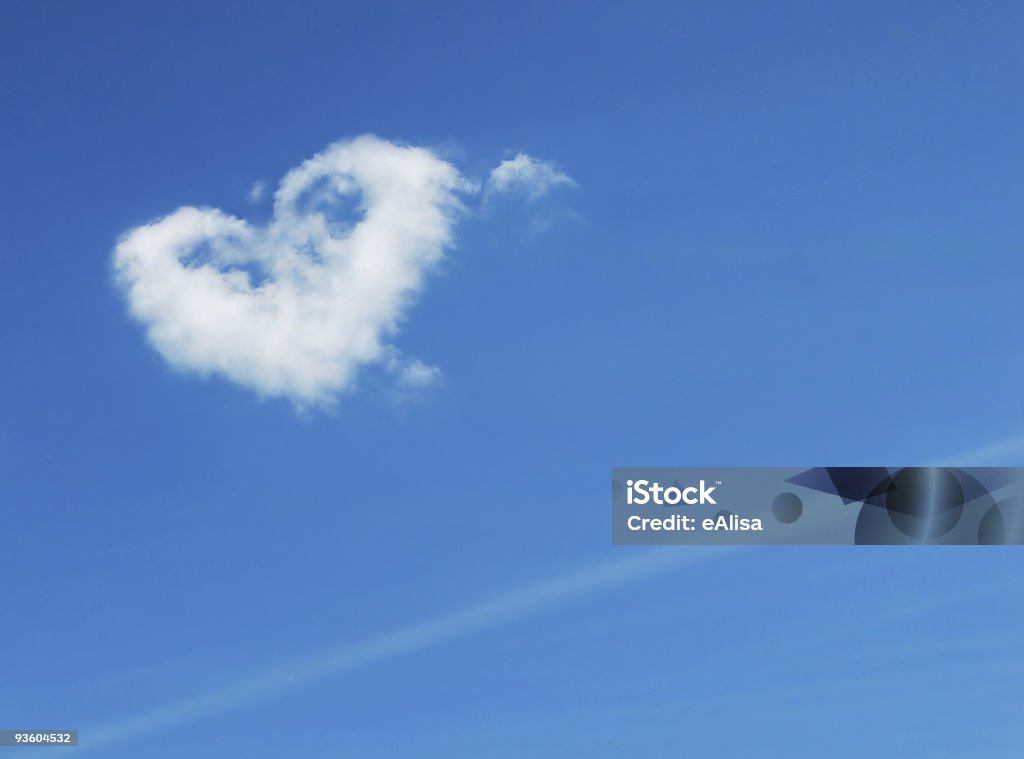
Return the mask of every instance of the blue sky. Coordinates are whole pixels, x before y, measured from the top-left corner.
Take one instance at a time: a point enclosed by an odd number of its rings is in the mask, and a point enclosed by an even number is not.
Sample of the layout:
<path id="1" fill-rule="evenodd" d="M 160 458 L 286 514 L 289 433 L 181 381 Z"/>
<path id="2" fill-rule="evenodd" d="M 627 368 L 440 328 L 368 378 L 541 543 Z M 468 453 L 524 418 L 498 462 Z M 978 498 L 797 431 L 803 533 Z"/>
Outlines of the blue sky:
<path id="1" fill-rule="evenodd" d="M 773 548 L 695 555 L 624 550 L 608 544 L 608 472 L 613 465 L 899 465 L 956 457 L 963 464 L 1020 464 L 1023 451 L 1020 322 L 1024 62 L 1020 5 L 752 3 L 423 4 L 95 3 L 8 3 L 0 13 L 0 197 L 5 216 L 0 235 L 0 514 L 3 518 L 0 727 L 69 727 L 109 736 L 101 757 L 333 757 L 706 756 L 1017 755 L 1016 712 L 1024 667 L 1016 632 L 1024 621 L 1018 550 Z M 247 197 L 331 144 L 365 134 L 426 149 L 483 187 L 498 163 L 527 153 L 575 180 L 531 201 L 527 193 L 469 194 L 442 262 L 430 268 L 387 345 L 440 371 L 440 381 L 406 394 L 377 366 L 359 367 L 358 383 L 328 409 L 173 368 L 148 339 L 113 277 L 113 251 L 121 235 L 184 206 L 212 207 L 262 226 L 272 218 L 271 200 Z M 177 724 L 129 734 L 127 723 L 344 652 L 363 652 L 365 662 L 238 700 L 212 698 Z M 429 624 L 495 603 L 499 612 L 431 638 Z M 364 656 L 396 631 L 416 639 L 392 655 Z M 580 588 L 548 593 L 582 574 Z"/>

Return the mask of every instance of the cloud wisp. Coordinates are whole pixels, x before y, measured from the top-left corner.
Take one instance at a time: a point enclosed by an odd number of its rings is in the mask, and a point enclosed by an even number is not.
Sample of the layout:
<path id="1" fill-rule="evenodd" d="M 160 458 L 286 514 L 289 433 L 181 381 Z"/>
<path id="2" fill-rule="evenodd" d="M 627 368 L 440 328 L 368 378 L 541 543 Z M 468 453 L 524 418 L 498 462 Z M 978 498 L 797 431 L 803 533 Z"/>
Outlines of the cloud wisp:
<path id="1" fill-rule="evenodd" d="M 486 188 L 488 194 L 501 193 L 521 193 L 531 200 L 536 200 L 559 187 L 575 187 L 576 183 L 571 177 L 555 168 L 551 163 L 537 159 L 524 153 L 519 153 L 514 158 L 503 161 L 490 172 Z"/>
<path id="2" fill-rule="evenodd" d="M 145 326 L 149 341 L 172 366 L 189 372 L 220 375 L 267 397 L 286 397 L 300 407 L 329 405 L 341 394 L 353 389 L 360 369 L 375 364 L 394 375 L 397 386 L 407 389 L 427 384 L 439 375 L 438 369 L 405 357 L 391 342 L 429 274 L 453 245 L 455 224 L 470 211 L 466 201 L 481 192 L 479 184 L 466 179 L 455 166 L 423 148 L 399 145 L 371 136 L 335 143 L 286 174 L 274 194 L 273 218 L 265 225 L 255 225 L 217 209 L 188 206 L 124 233 L 114 251 L 115 279 L 126 298 L 130 313 Z M 544 163 L 522 155 L 492 171 L 487 192 L 511 192 L 523 186 L 535 194 L 544 183 Z M 572 181 L 555 171 L 558 182 Z"/>
<path id="3" fill-rule="evenodd" d="M 256 181 L 251 186 L 247 194 L 247 196 L 250 202 L 256 203 L 262 200 L 266 192 L 266 184 L 261 181 Z"/>

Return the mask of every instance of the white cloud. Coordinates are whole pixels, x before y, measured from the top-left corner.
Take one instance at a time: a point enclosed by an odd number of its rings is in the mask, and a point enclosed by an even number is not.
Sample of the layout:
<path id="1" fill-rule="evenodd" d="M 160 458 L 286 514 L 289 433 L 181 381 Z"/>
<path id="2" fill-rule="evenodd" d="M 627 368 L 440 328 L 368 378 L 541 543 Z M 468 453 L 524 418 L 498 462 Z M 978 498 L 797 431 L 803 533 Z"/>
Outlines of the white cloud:
<path id="1" fill-rule="evenodd" d="M 499 192 L 523 192 L 529 199 L 534 200 L 560 186 L 576 187 L 576 183 L 572 178 L 556 169 L 551 163 L 537 159 L 520 152 L 514 158 L 503 161 L 490 172 L 487 188 L 489 193 Z"/>
<path id="2" fill-rule="evenodd" d="M 273 218 L 265 225 L 255 225 L 217 209 L 188 206 L 124 233 L 114 251 L 115 275 L 132 315 L 145 326 L 150 343 L 173 367 L 203 375 L 218 374 L 268 397 L 286 397 L 300 407 L 331 404 L 339 394 L 352 389 L 361 368 L 375 363 L 392 376 L 398 389 L 406 393 L 436 382 L 441 371 L 402 354 L 391 342 L 408 308 L 424 286 L 425 276 L 453 243 L 454 224 L 468 211 L 460 197 L 481 194 L 481 185 L 464 178 L 454 166 L 427 149 L 397 145 L 370 135 L 334 144 L 286 174 L 274 194 Z M 518 191 L 533 200 L 558 186 L 576 186 L 572 179 L 546 162 L 522 153 L 491 170 L 481 195 Z M 268 188 L 258 181 L 249 190 L 249 200 L 259 202 Z"/>
<path id="3" fill-rule="evenodd" d="M 435 378 L 438 370 L 402 357 L 389 342 L 424 283 L 425 276 L 452 243 L 453 227 L 463 210 L 457 194 L 475 189 L 454 167 L 423 148 L 400 146 L 369 136 L 335 144 L 285 175 L 274 196 L 274 218 L 265 226 L 256 226 L 217 209 L 186 207 L 123 234 L 114 252 L 115 279 L 125 294 L 131 314 L 145 326 L 149 340 L 165 359 L 182 370 L 223 376 L 267 396 L 287 397 L 300 406 L 328 404 L 340 393 L 351 389 L 361 366 L 377 363 L 395 374 L 400 385 L 421 385 Z"/>

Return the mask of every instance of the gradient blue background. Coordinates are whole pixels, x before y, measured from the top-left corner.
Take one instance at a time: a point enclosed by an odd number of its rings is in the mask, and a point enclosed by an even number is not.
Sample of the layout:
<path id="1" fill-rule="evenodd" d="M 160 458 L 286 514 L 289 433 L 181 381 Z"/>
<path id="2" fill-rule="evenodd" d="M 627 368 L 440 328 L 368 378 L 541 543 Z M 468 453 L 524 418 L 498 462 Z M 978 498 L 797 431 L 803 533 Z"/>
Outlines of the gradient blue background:
<path id="1" fill-rule="evenodd" d="M 609 546 L 608 476 L 611 465 L 922 464 L 1008 439 L 1000 454 L 963 454 L 962 463 L 1022 463 L 1020 308 L 1024 145 L 1024 10 L 1019 3 L 445 3 L 86 3 L 7 1 L 0 8 L 0 645 L 0 727 L 98 728 L 346 641 L 355 641 L 629 552 Z M 758 549 L 712 559 L 163 732 L 103 749 L 103 757 L 279 757 L 1018 756 L 1023 668 L 1021 554 L 1017 549 L 827 549 Z M 176 375 L 147 345 L 110 281 L 110 252 L 119 233 L 184 204 L 211 205 L 259 220 L 270 210 L 245 198 L 252 181 L 270 182 L 331 141 L 365 132 L 440 148 L 476 177 L 516 149 L 554 161 L 580 184 L 534 209 L 512 203 L 459 227 L 459 246 L 432 280 L 397 342 L 404 351 L 442 368 L 444 385 L 399 409 L 372 378 L 333 413 L 300 417 L 286 401 L 262 402 L 237 386 Z"/>

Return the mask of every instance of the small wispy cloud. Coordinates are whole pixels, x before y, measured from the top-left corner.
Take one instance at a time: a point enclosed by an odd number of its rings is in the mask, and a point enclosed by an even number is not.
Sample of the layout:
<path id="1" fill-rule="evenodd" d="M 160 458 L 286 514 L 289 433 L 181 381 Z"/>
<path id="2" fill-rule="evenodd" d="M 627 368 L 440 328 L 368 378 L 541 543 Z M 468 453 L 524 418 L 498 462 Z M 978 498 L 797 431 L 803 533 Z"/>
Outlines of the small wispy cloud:
<path id="1" fill-rule="evenodd" d="M 503 161 L 490 172 L 487 184 L 487 193 L 498 193 L 515 192 L 524 194 L 529 200 L 535 200 L 560 187 L 575 187 L 576 183 L 571 177 L 555 168 L 552 163 L 535 158 L 524 153 L 519 153 L 514 158 Z"/>
<path id="2" fill-rule="evenodd" d="M 126 298 L 130 313 L 145 326 L 149 342 L 175 368 L 204 375 L 217 374 L 266 396 L 288 398 L 300 408 L 331 405 L 339 395 L 353 389 L 361 368 L 376 364 L 391 374 L 399 388 L 407 391 L 430 384 L 439 377 L 439 369 L 403 355 L 391 342 L 430 272 L 454 243 L 454 227 L 470 211 L 467 199 L 491 192 L 524 191 L 531 199 L 572 180 L 549 165 L 522 153 L 492 170 L 484 190 L 430 150 L 365 136 L 333 144 L 288 173 L 275 191 L 272 220 L 257 226 L 218 209 L 187 206 L 123 234 L 114 251 L 115 279 Z M 258 181 L 248 195 L 255 202 L 267 188 Z"/>
<path id="3" fill-rule="evenodd" d="M 420 389 L 433 384 L 440 379 L 440 370 L 436 367 L 427 365 L 417 360 L 410 360 L 400 361 L 396 368 L 397 376 L 397 381 L 400 387 L 407 389 Z"/>
<path id="4" fill-rule="evenodd" d="M 251 202 L 256 203 L 262 200 L 266 193 L 266 184 L 261 181 L 256 181 L 251 186 L 248 193 L 248 198 Z"/>

